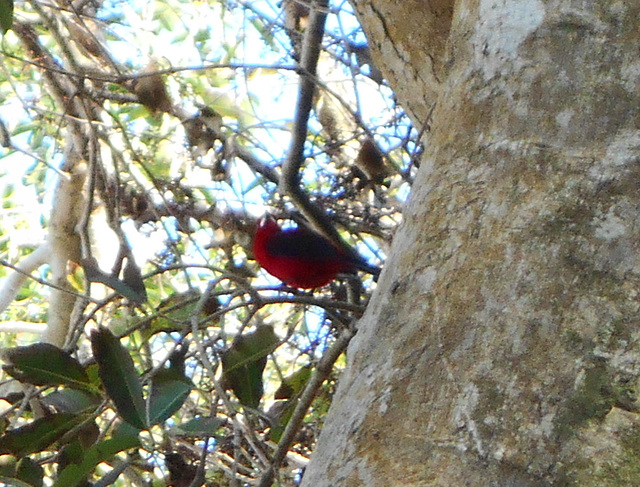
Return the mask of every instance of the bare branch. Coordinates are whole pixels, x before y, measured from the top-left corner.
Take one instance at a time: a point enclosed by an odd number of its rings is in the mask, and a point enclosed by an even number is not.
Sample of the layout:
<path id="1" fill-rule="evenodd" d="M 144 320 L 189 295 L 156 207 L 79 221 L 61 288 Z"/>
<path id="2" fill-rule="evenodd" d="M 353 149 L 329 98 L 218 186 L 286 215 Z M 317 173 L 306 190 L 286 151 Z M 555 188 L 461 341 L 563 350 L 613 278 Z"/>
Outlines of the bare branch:
<path id="1" fill-rule="evenodd" d="M 277 470 L 287 454 L 295 439 L 304 418 L 316 395 L 318 390 L 330 374 L 336 361 L 346 348 L 355 333 L 351 328 L 346 328 L 325 354 L 317 365 L 309 382 L 305 388 L 291 417 L 287 425 L 276 450 L 272 458 L 271 464 L 268 470 L 264 472 L 257 487 L 268 487 L 272 485 Z"/>

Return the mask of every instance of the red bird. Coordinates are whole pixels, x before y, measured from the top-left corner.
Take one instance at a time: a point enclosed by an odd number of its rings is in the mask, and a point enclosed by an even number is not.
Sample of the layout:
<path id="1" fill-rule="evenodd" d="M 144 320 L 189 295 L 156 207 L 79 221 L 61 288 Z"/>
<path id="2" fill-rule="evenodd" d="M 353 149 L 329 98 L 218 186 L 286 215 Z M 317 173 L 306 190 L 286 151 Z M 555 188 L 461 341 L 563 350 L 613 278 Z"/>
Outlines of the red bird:
<path id="1" fill-rule="evenodd" d="M 253 249 L 255 258 L 260 265 L 271 274 L 292 287 L 307 289 L 321 287 L 327 284 L 339 274 L 344 273 L 354 273 L 359 269 L 377 276 L 381 269 L 369 264 L 357 256 L 351 256 L 320 234 L 303 227 L 283 229 L 279 226 L 273 217 L 268 215 L 260 219 L 254 240 Z"/>

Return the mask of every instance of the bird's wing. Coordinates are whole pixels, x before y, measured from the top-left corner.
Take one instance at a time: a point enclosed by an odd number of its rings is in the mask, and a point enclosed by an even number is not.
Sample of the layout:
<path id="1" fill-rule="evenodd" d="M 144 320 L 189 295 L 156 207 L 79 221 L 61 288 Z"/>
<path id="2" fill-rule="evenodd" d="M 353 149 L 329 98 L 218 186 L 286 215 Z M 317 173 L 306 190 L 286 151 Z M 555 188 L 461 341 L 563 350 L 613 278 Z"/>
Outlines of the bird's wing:
<path id="1" fill-rule="evenodd" d="M 299 228 L 286 230 L 273 235 L 269 238 L 265 247 L 270 256 L 297 259 L 303 259 L 307 261 L 333 263 L 339 261 L 343 263 L 343 271 L 347 271 L 350 266 L 371 274 L 377 277 L 380 272 L 380 268 L 369 263 L 357 255 L 348 255 L 320 234 Z"/>
<path id="2" fill-rule="evenodd" d="M 322 236 L 315 233 L 299 229 L 291 231 L 284 231 L 273 236 L 268 241 L 266 246 L 269 253 L 274 256 L 297 258 L 301 258 L 321 261 L 344 257 L 340 250 L 328 241 Z"/>

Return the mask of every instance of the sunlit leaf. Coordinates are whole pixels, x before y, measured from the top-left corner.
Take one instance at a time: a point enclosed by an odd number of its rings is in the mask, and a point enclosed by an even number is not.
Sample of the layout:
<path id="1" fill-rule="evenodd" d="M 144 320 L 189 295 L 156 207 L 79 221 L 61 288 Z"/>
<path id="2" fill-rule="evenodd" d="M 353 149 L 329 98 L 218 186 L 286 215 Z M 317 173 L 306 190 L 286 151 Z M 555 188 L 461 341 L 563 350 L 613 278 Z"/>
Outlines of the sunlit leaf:
<path id="1" fill-rule="evenodd" d="M 255 29 L 259 32 L 266 45 L 274 49 L 278 49 L 275 43 L 275 38 L 272 31 L 270 29 L 257 19 L 253 19 L 252 24 Z"/>
<path id="2" fill-rule="evenodd" d="M 136 105 L 131 105 L 122 109 L 122 116 L 127 115 L 126 119 L 130 122 L 135 121 L 148 116 L 149 112 L 144 106 L 139 104 L 134 104 Z"/>
<path id="3" fill-rule="evenodd" d="M 114 403 L 118 412 L 123 419 L 137 428 L 144 429 L 147 425 L 142 387 L 132 359 L 128 351 L 108 329 L 101 327 L 91 332 L 91 341 L 94 358 L 98 364 L 100 377 L 107 393 Z"/>
<path id="4" fill-rule="evenodd" d="M 204 42 L 208 41 L 211 37 L 211 34 L 208 29 L 200 29 L 195 33 L 193 37 L 195 42 Z"/>
<path id="5" fill-rule="evenodd" d="M 274 394 L 274 399 L 287 399 L 295 396 L 301 393 L 312 375 L 313 370 L 312 365 L 309 364 L 301 368 L 289 376 L 283 379 L 281 384 Z"/>
<path id="6" fill-rule="evenodd" d="M 36 150 L 42 147 L 44 141 L 45 133 L 42 129 L 34 129 L 31 133 L 29 140 L 29 145 L 32 150 Z"/>
<path id="7" fill-rule="evenodd" d="M 2 208 L 7 209 L 11 208 L 15 206 L 13 199 L 15 195 L 15 186 L 12 184 L 7 184 L 3 190 L 2 199 Z M 1 178 L 4 175 L 0 175 Z"/>
<path id="8" fill-rule="evenodd" d="M 175 12 L 176 11 L 164 4 L 159 3 L 155 11 L 154 20 L 157 20 L 164 29 L 172 33 L 180 24 Z"/>
<path id="9" fill-rule="evenodd" d="M 161 303 L 159 310 L 159 316 L 152 322 L 148 331 L 152 334 L 161 331 L 169 332 L 174 331 L 179 331 L 189 324 L 200 295 L 200 293 L 194 290 L 183 293 L 175 293 Z"/>
<path id="10" fill-rule="evenodd" d="M 177 34 L 172 40 L 173 43 L 179 43 L 183 42 L 189 37 L 190 33 L 187 31 L 183 31 Z"/>
<path id="11" fill-rule="evenodd" d="M 213 417 L 199 417 L 177 425 L 171 428 L 171 433 L 177 436 L 194 437 L 199 438 L 213 436 L 223 423 L 221 419 Z"/>

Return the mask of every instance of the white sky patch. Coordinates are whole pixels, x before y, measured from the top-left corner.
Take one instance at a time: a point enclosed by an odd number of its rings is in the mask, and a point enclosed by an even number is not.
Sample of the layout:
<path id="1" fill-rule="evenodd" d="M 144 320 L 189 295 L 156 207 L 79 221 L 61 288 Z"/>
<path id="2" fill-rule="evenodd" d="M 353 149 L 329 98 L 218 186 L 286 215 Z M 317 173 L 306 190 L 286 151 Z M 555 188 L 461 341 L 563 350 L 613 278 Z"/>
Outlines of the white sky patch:
<path id="1" fill-rule="evenodd" d="M 481 0 L 479 8 L 479 21 L 472 40 L 475 50 L 475 67 L 483 70 L 485 79 L 490 79 L 505 70 L 513 71 L 512 62 L 517 59 L 517 51 L 519 47 L 542 23 L 545 16 L 544 4 L 539 0 Z"/>

